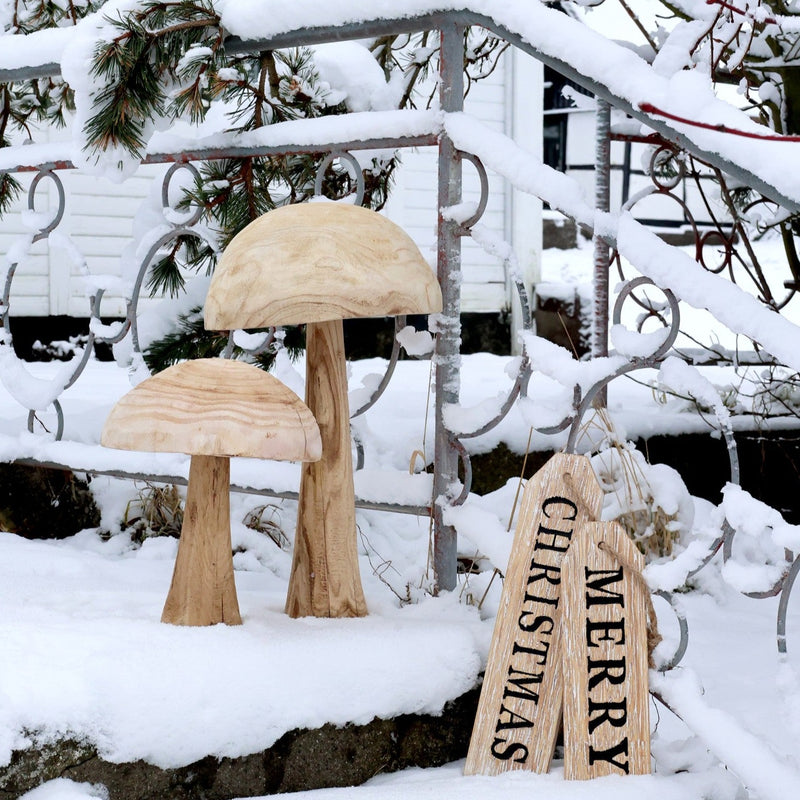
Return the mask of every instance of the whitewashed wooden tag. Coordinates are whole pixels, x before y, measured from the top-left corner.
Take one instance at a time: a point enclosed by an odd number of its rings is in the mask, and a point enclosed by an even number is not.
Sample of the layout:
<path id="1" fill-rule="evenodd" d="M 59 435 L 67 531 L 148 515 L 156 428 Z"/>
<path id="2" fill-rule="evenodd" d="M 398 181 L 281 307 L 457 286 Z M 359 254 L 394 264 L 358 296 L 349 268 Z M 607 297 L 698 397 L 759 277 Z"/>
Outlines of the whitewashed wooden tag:
<path id="1" fill-rule="evenodd" d="M 578 525 L 599 516 L 603 495 L 588 460 L 578 455 L 556 454 L 527 483 L 520 506 L 520 513 L 491 644 L 484 680 L 464 773 L 493 775 L 514 769 L 524 769 L 542 773 L 549 769 L 561 717 L 563 691 L 560 670 L 561 565 Z"/>
<path id="2" fill-rule="evenodd" d="M 616 522 L 585 524 L 576 532 L 572 546 L 562 565 L 563 638 L 562 653 L 564 684 L 564 778 L 582 780 L 608 775 L 638 775 L 651 773 L 650 750 L 646 586 L 638 575 L 644 567 L 644 559 L 629 537 Z"/>

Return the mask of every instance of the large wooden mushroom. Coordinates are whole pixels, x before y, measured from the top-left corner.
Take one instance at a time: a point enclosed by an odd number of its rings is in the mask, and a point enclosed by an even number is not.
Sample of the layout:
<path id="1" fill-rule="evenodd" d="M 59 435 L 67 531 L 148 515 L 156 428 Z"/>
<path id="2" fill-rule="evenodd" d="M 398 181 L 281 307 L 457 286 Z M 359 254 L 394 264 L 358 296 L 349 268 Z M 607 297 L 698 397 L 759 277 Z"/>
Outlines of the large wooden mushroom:
<path id="1" fill-rule="evenodd" d="M 184 625 L 241 624 L 233 571 L 230 528 L 230 456 L 297 461 L 318 459 L 322 450 L 318 426 L 306 405 L 277 378 L 249 364 L 221 359 L 202 359 L 180 363 L 143 381 L 117 403 L 107 419 L 101 437 L 102 445 L 120 449 L 191 454 L 189 481 L 182 528 L 172 582 L 162 615 L 162 622 Z"/>
<path id="2" fill-rule="evenodd" d="M 348 318 L 393 316 L 441 311 L 442 301 L 438 282 L 413 241 L 402 229 L 378 213 L 360 207 L 335 203 L 313 203 L 281 207 L 255 220 L 234 237 L 218 263 L 205 302 L 205 326 L 213 331 L 306 323 L 306 402 L 319 423 L 323 446 L 322 460 L 303 466 L 294 553 L 286 610 L 290 616 L 351 617 L 367 614 L 358 566 L 353 475 L 342 320 Z"/>

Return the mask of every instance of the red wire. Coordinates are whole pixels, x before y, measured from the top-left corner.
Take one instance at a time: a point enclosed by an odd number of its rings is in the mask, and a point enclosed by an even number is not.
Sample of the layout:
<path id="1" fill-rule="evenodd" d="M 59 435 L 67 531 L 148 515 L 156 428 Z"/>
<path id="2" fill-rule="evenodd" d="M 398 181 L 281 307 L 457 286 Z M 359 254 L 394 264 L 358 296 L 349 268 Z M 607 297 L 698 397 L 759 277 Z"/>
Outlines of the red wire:
<path id="1" fill-rule="evenodd" d="M 666 112 L 649 103 L 639 103 L 639 109 L 644 112 L 656 116 L 660 116 L 683 124 L 727 134 L 760 140 L 775 141 L 791 143 L 800 142 L 800 136 L 775 134 L 760 134 L 731 128 L 721 124 L 716 125 L 692 120 Z"/>
<path id="2" fill-rule="evenodd" d="M 730 10 L 743 16 L 750 17 L 753 21 L 762 22 L 765 24 L 780 24 L 777 20 L 771 17 L 766 17 L 761 20 L 756 20 L 755 16 L 750 12 L 739 8 L 723 0 L 706 0 L 706 5 L 719 5 L 727 10 Z"/>

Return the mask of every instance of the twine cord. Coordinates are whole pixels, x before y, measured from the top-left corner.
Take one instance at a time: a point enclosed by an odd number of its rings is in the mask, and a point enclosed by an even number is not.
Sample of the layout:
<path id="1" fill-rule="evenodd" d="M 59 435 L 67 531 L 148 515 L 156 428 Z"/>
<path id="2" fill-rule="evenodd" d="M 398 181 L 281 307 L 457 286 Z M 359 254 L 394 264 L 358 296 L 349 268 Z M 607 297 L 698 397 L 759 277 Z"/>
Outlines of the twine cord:
<path id="1" fill-rule="evenodd" d="M 572 473 L 566 472 L 561 476 L 564 482 L 573 493 L 576 499 L 576 503 L 584 515 L 587 521 L 597 521 L 595 512 L 591 509 L 577 483 L 574 479 Z"/>

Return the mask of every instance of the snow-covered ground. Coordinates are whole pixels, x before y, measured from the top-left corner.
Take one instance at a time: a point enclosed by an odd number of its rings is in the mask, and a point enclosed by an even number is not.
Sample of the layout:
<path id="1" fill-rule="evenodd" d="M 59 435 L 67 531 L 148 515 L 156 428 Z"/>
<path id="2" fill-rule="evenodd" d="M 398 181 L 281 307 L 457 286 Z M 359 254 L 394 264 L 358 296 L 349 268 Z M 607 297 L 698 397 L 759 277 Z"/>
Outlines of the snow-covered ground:
<path id="1" fill-rule="evenodd" d="M 206 755 L 237 756 L 265 749 L 288 730 L 415 712 L 433 713 L 476 684 L 486 658 L 501 587 L 491 568 L 505 569 L 513 533 L 508 531 L 517 480 L 483 498 L 473 496 L 453 514 L 462 553 L 482 556 L 484 571 L 465 580 L 454 594 L 433 598 L 427 563 L 430 527 L 427 517 L 359 510 L 360 564 L 370 615 L 360 620 L 289 620 L 283 613 L 292 553 L 243 523 L 247 514 L 270 499 L 238 494 L 232 500 L 233 557 L 244 626 L 184 630 L 159 623 L 177 546 L 173 538 L 152 538 L 137 546 L 119 524 L 141 486 L 109 477 L 96 477 L 91 484 L 102 511 L 102 534 L 90 529 L 63 541 L 26 541 L 10 533 L 0 536 L 0 762 L 30 741 L 70 735 L 90 740 L 107 760 L 146 760 L 164 767 L 186 765 Z M 666 678 L 652 677 L 654 687 L 692 724 L 688 728 L 655 700 L 652 706 L 654 775 L 583 783 L 565 782 L 558 761 L 548 775 L 515 774 L 496 778 L 462 777 L 460 764 L 379 777 L 362 788 L 301 793 L 302 797 L 505 798 L 543 794 L 561 800 L 640 798 L 732 800 L 782 800 L 800 793 L 800 610 L 795 599 L 788 605 L 788 659 L 778 660 L 775 641 L 777 600 L 752 600 L 736 591 L 766 588 L 785 567 L 784 548 L 800 549 L 798 531 L 730 489 L 724 510 L 740 530 L 733 556 L 724 567 L 714 561 L 695 580 L 696 590 L 678 596 L 690 628 L 690 646 L 682 666 Z M 101 450 L 97 444 L 107 411 L 131 385 L 124 368 L 91 361 L 82 377 L 62 395 L 66 442 L 57 445 L 25 433 L 27 412 L 0 388 L 0 454 L 5 461 L 24 454 L 106 468 L 185 475 L 187 458 Z M 365 449 L 366 468 L 356 476 L 360 497 L 425 505 L 430 497 L 429 476 L 406 474 L 416 449 L 432 454 L 429 361 L 402 361 L 384 396 L 356 425 Z M 528 394 L 493 431 L 466 442 L 472 452 L 486 452 L 501 442 L 524 453 L 532 425 L 553 424 L 568 411 L 570 378 L 585 369 L 563 352 L 537 348 L 538 366 L 562 381 L 537 373 Z M 611 383 L 608 407 L 619 437 L 710 430 L 688 402 L 653 390 L 660 376 L 651 370 Z M 660 503 L 673 509 L 682 529 L 677 558 L 648 568 L 652 588 L 679 587 L 720 528 L 723 512 L 705 501 L 691 501 L 674 473 L 650 471 L 648 477 Z M 463 429 L 475 428 L 491 417 L 512 382 L 515 359 L 479 354 L 463 358 L 461 407 L 449 410 L 452 424 Z M 233 482 L 296 491 L 299 471 L 292 465 L 235 460 Z M 574 283 L 589 280 L 591 251 L 548 251 L 543 278 Z M 57 780 L 28 793 L 26 800 L 102 797 L 104 789 Z M 350 364 L 351 403 L 357 406 L 385 363 L 375 358 Z M 705 368 L 692 385 L 697 394 L 742 382 L 731 368 Z M 292 539 L 297 509 L 293 501 L 274 501 L 264 512 Z M 667 604 L 659 601 L 664 659 L 677 646 L 677 624 Z M 54 380 L 59 364 L 27 364 L 18 381 L 39 388 L 34 379 Z M 719 337 L 704 314 L 687 306 L 683 320 L 696 336 Z M 280 360 L 278 376 L 302 395 L 303 364 Z M 531 448 L 561 448 L 566 435 L 532 435 Z M 753 425 L 750 415 L 721 416 L 733 427 Z M 794 417 L 770 424 L 796 427 Z M 764 261 L 778 269 L 778 254 Z M 38 414 L 51 427 L 49 410 Z"/>
<path id="2" fill-rule="evenodd" d="M 185 765 L 207 754 L 236 756 L 266 748 L 287 730 L 417 711 L 435 712 L 476 683 L 486 657 L 501 586 L 490 568 L 505 569 L 516 481 L 453 512 L 463 553 L 484 556 L 484 571 L 466 580 L 453 595 L 431 598 L 428 564 L 430 526 L 426 517 L 359 511 L 361 569 L 371 616 L 358 620 L 289 620 L 283 613 L 291 553 L 242 522 L 262 500 L 240 494 L 233 502 L 234 565 L 244 625 L 236 628 L 182 629 L 158 623 L 176 551 L 175 539 L 153 538 L 136 547 L 119 523 L 140 487 L 103 476 L 93 481 L 105 535 L 90 529 L 64 541 L 26 541 L 7 533 L 0 537 L 0 762 L 28 742 L 69 735 L 88 739 L 111 761 L 145 759 L 161 766 Z M 665 677 L 652 675 L 652 686 L 688 721 L 688 727 L 654 703 L 653 776 L 566 783 L 557 763 L 546 776 L 519 774 L 493 778 L 462 778 L 460 765 L 377 778 L 363 788 L 302 793 L 308 797 L 502 798 L 544 795 L 561 800 L 617 800 L 650 794 L 658 800 L 783 800 L 800 796 L 800 694 L 798 688 L 800 616 L 795 600 L 788 613 L 789 656 L 779 662 L 774 642 L 777 601 L 744 599 L 736 590 L 765 588 L 785 566 L 785 549 L 800 550 L 799 531 L 735 491 L 726 493 L 724 513 L 737 516 L 737 548 L 725 567 L 713 563 L 699 574 L 694 591 L 678 596 L 690 628 L 690 647 L 682 667 Z M 477 154 L 489 168 L 607 235 L 642 272 L 673 287 L 684 299 L 758 339 L 767 350 L 798 369 L 800 348 L 791 313 L 774 315 L 718 277 L 698 272 L 689 255 L 671 252 L 629 216 L 597 215 L 575 184 L 534 162 L 519 148 L 465 115 L 383 113 L 303 122 L 289 129 L 268 127 L 249 139 L 203 139 L 205 145 L 270 143 L 270 135 L 307 142 L 444 130 L 461 149 Z M 678 116 L 760 133 L 743 112 L 716 99 L 703 71 L 684 71 L 674 55 L 650 66 L 630 51 L 551 9 L 519 0 L 474 0 L 468 5 L 517 31 L 543 54 L 564 59 L 637 109 L 644 100 Z M 406 361 L 380 404 L 356 424 L 368 461 L 356 484 L 359 496 L 424 504 L 431 498 L 427 475 L 399 479 L 418 449 L 430 455 L 429 364 Z M 102 453 L 95 446 L 108 409 L 128 387 L 125 371 L 95 363 L 63 397 L 68 443 L 55 450 L 24 433 L 27 411 L 0 391 L 0 459 L 29 455 L 112 469 L 117 466 L 176 474 L 186 471 L 186 459 Z M 79 135 L 90 109 L 89 63 L 101 21 L 95 17 L 78 28 L 9 39 L 0 50 L 0 64 L 9 68 L 60 60 L 77 96 L 76 143 L 27 147 L 29 163 L 82 156 Z M 558 423 L 572 395 L 569 377 L 612 368 L 616 362 L 573 365 L 566 353 L 538 345 L 537 369 L 528 395 L 498 427 L 468 445 L 483 452 L 502 441 L 521 453 L 532 426 Z M 303 25 L 334 24 L 396 13 L 397 2 L 315 2 L 273 3 L 219 2 L 226 30 L 244 37 L 264 37 Z M 653 587 L 678 588 L 720 528 L 723 511 L 686 498 L 673 474 L 650 471 L 651 487 L 683 527 L 675 560 L 651 566 L 646 576 Z M 664 398 L 659 389 L 621 379 L 612 384 L 608 406 L 620 436 L 709 429 L 684 400 Z M 684 126 L 688 139 L 745 167 L 796 204 L 800 194 L 793 150 L 774 142 L 741 139 Z M 465 431 L 490 418 L 511 383 L 509 359 L 483 355 L 464 359 L 462 407 L 448 410 L 451 426 Z M 53 364 L 23 368 L 7 352 L 2 375 L 20 398 L 35 395 L 44 423 L 51 425 L 38 376 L 60 389 Z M 233 470 L 236 483 L 296 488 L 297 470 L 290 466 L 239 463 Z M 26 800 L 102 797 L 104 789 L 56 781 L 28 793 Z M 291 541 L 296 507 L 284 500 L 266 509 Z M 543 277 L 576 279 L 575 265 L 590 263 L 586 252 L 575 251 Z M 403 0 L 405 14 L 462 7 L 460 1 Z M 663 658 L 677 642 L 676 624 L 668 607 L 662 605 Z M 672 378 L 706 398 L 710 385 L 673 367 Z M 352 365 L 354 391 L 382 366 L 374 361 Z M 703 371 L 703 377 L 723 388 L 743 380 L 725 369 Z M 686 310 L 687 328 L 709 330 L 705 312 Z M 531 447 L 561 447 L 565 437 L 534 435 Z M 719 406 L 716 416 L 730 426 L 753 424 Z M 283 363 L 279 377 L 299 388 L 301 371 Z M 121 154 L 109 152 L 97 169 L 115 172 Z"/>
<path id="3" fill-rule="evenodd" d="M 246 513 L 266 500 L 244 494 L 233 497 L 233 537 L 237 587 L 245 624 L 239 628 L 180 629 L 159 624 L 177 545 L 173 538 L 153 538 L 136 547 L 118 523 L 138 487 L 116 479 L 96 478 L 93 483 L 110 539 L 91 529 L 64 541 L 25 541 L 9 533 L 0 537 L 0 761 L 31 738 L 71 734 L 88 738 L 110 761 L 145 759 L 161 766 L 183 765 L 208 754 L 236 756 L 266 748 L 287 730 L 420 711 L 433 713 L 475 684 L 486 657 L 501 585 L 495 579 L 479 611 L 474 604 L 486 593 L 492 569 L 470 577 L 454 595 L 431 598 L 427 559 L 430 523 L 424 517 L 359 510 L 361 572 L 371 616 L 358 620 L 290 620 L 282 613 L 292 554 L 242 523 Z M 800 695 L 792 669 L 800 671 L 800 608 L 789 604 L 789 661 L 779 664 L 775 643 L 776 600 L 750 600 L 737 593 L 727 572 L 714 563 L 700 574 L 697 591 L 679 596 L 690 627 L 690 647 L 683 665 L 658 690 L 695 723 L 690 731 L 659 704 L 652 705 L 654 776 L 603 780 L 588 784 L 564 782 L 558 762 L 547 776 L 521 774 L 492 778 L 462 778 L 460 764 L 376 778 L 364 788 L 301 793 L 307 797 L 502 798 L 544 795 L 566 800 L 642 797 L 744 799 L 743 780 L 759 800 L 782 800 L 800 792 Z M 424 431 L 429 363 L 403 361 L 389 390 L 358 428 L 366 444 L 367 468 L 407 470 L 410 454 L 432 435 Z M 96 443 L 106 411 L 129 386 L 124 369 L 92 362 L 83 378 L 64 394 L 67 435 L 86 444 Z M 659 405 L 650 389 L 621 378 L 611 386 L 610 408 L 629 432 L 690 429 L 703 425 L 681 405 Z M 483 522 L 481 532 L 467 524 L 459 546 L 466 553 L 484 552 L 501 570 L 513 535 L 505 530 L 516 486 L 516 481 L 474 504 L 469 514 Z M 479 406 L 509 382 L 507 358 L 477 354 L 463 359 L 464 407 Z M 26 444 L 24 412 L 7 396 L 0 403 L 3 450 L 7 455 Z M 529 430 L 525 412 L 519 410 L 475 447 L 486 450 L 501 438 L 522 450 Z M 102 796 L 102 789 L 55 781 L 29 793 L 25 800 Z M 708 503 L 697 501 L 693 536 L 707 542 L 719 521 Z M 294 502 L 278 500 L 269 511 L 291 540 L 296 510 Z M 677 644 L 677 625 L 667 604 L 659 603 L 665 655 Z M 652 568 L 651 583 L 679 583 L 687 568 L 679 556 L 673 567 Z M 352 388 L 383 365 L 375 360 L 352 364 Z M 268 484 L 273 465 L 252 463 L 244 472 L 258 471 Z M 535 385 L 532 402 L 545 402 L 553 387 Z M 282 376 L 299 387 L 300 375 L 284 363 Z M 755 539 L 742 549 L 745 562 L 760 551 Z M 39 364 L 28 368 L 42 376 L 58 367 Z M 275 479 L 291 483 L 292 476 L 282 471 Z"/>

